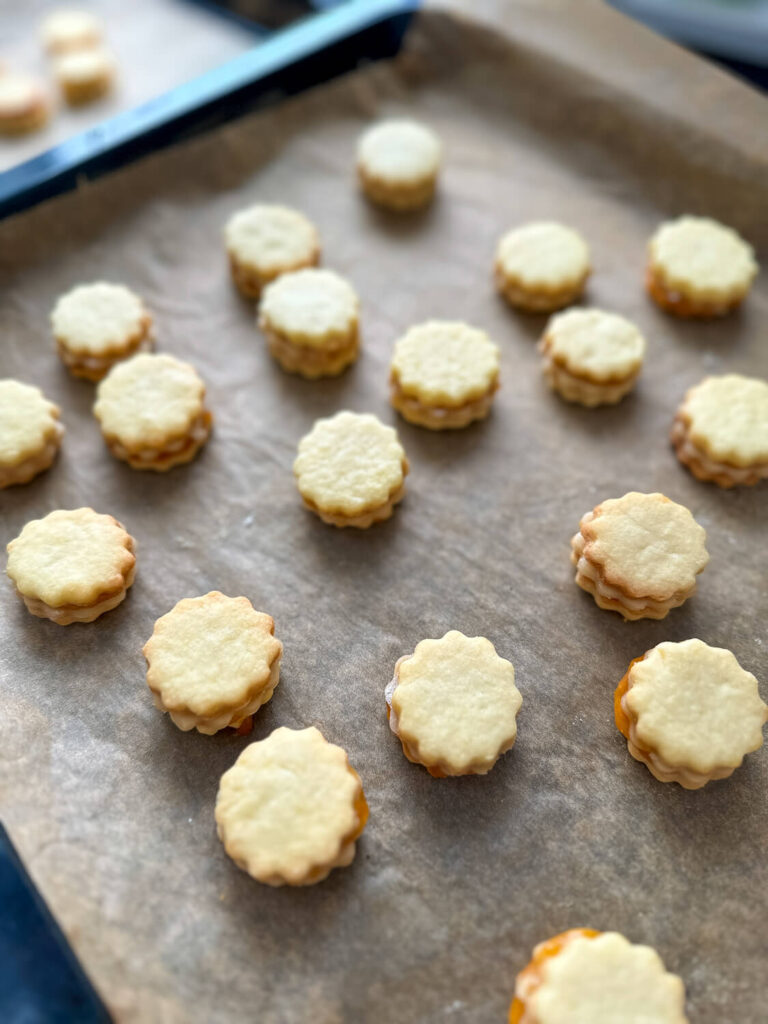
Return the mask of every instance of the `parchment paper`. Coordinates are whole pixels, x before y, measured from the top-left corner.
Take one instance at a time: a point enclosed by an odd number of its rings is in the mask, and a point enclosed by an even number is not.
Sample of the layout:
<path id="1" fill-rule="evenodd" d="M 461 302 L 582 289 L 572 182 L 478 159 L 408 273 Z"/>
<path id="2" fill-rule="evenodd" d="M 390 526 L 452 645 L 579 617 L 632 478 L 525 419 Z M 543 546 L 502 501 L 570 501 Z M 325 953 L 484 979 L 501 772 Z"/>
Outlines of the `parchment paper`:
<path id="1" fill-rule="evenodd" d="M 660 219 L 688 210 L 719 216 L 768 251 L 765 100 L 596 4 L 520 4 L 493 29 L 434 10 L 417 19 L 404 55 L 133 167 L 0 226 L 2 373 L 38 383 L 62 406 L 67 432 L 58 465 L 29 485 L 0 494 L 3 543 L 50 509 L 88 504 L 119 517 L 139 541 L 138 575 L 127 601 L 91 626 L 64 628 L 30 617 L 7 584 L 1 587 L 0 809 L 14 840 L 94 979 L 121 1020 L 213 1022 L 497 1022 L 505 1019 L 515 977 L 536 942 L 573 925 L 617 930 L 654 946 L 687 983 L 691 1021 L 764 1023 L 768 904 L 767 750 L 752 755 L 731 779 L 692 794 L 657 782 L 629 754 L 612 721 L 612 692 L 631 659 L 661 641 L 697 637 L 728 648 L 767 685 L 766 488 L 725 491 L 698 483 L 677 463 L 666 441 L 671 417 L 684 391 L 708 372 L 734 369 L 768 377 L 765 273 L 741 313 L 717 323 L 678 323 L 654 309 L 642 292 L 645 241 Z M 280 687 L 255 721 L 254 740 L 284 725 L 314 724 L 347 749 L 363 780 L 372 813 L 354 864 L 314 888 L 273 890 L 253 882 L 227 859 L 214 831 L 213 808 L 218 781 L 249 739 L 182 733 L 151 706 L 141 649 L 156 619 L 178 600 L 213 588 L 246 596 L 274 616 L 285 650 Z M 137 474 L 109 456 L 90 413 L 92 386 L 70 379 L 53 354 L 46 317 L 59 293 L 95 277 L 127 282 L 145 297 L 158 322 L 159 348 L 195 362 L 208 382 L 216 434 L 196 462 L 165 475 Z M 514 315 L 493 292 L 490 269 L 496 239 L 507 227 L 533 217 L 556 217 L 584 232 L 593 247 L 595 271 L 587 299 L 637 320 L 649 340 L 647 367 L 637 392 L 615 408 L 591 411 L 569 406 L 546 390 L 534 345 L 545 320 Z M 336 381 L 313 383 L 287 376 L 269 358 L 248 305 L 230 287 L 219 231 L 230 212 L 255 199 L 295 204 L 320 225 L 325 264 L 349 276 L 362 296 L 364 351 L 358 366 Z M 515 664 L 523 701 L 517 746 L 487 776 L 438 781 L 406 761 L 386 722 L 383 692 L 397 657 L 450 628 L 488 636 Z M 568 542 L 585 510 L 633 488 L 662 491 L 687 505 L 708 531 L 711 560 L 695 597 L 662 622 L 624 623 L 574 586 Z M 343 407 L 372 411 L 397 426 L 412 465 L 406 499 L 391 521 L 364 532 L 333 530 L 302 508 L 290 471 L 296 444 L 315 419 Z M 406 327 L 429 317 L 461 318 L 486 328 L 502 347 L 502 385 L 490 420 L 460 432 L 438 436 L 400 422 L 387 404 L 387 369 L 393 342 Z M 353 142 L 371 118 L 405 111 L 432 122 L 448 147 L 440 198 L 425 216 L 405 220 L 374 212 L 356 194 Z"/>

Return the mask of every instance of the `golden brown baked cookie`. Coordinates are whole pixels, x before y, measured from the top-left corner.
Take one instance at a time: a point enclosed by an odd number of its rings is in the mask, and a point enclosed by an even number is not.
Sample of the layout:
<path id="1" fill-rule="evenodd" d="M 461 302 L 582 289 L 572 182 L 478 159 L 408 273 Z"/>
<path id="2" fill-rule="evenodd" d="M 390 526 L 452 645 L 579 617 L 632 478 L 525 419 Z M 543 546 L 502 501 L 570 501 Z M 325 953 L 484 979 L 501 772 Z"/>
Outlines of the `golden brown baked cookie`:
<path id="1" fill-rule="evenodd" d="M 298 730 L 280 727 L 266 739 L 249 745 L 221 779 L 215 812 L 219 835 L 229 856 L 256 880 L 271 885 L 310 885 L 325 879 L 333 868 L 349 865 L 354 858 L 356 841 L 365 827 L 369 810 L 359 776 L 351 766 L 345 750 L 328 742 L 315 727 Z"/>
<path id="2" fill-rule="evenodd" d="M 678 976 L 667 972 L 658 954 L 651 947 L 632 944 L 620 934 L 613 932 L 602 933 L 593 929 L 577 928 L 557 935 L 535 947 L 532 959 L 516 979 L 515 998 L 510 1009 L 509 1024 L 689 1024 L 684 1012 L 685 994 L 683 982 Z"/>
<path id="3" fill-rule="evenodd" d="M 50 55 L 54 55 L 96 47 L 100 44 L 102 37 L 102 29 L 100 21 L 89 11 L 81 9 L 62 9 L 53 10 L 43 21 L 40 28 L 43 45 Z"/>
<path id="4" fill-rule="evenodd" d="M 282 274 L 316 265 L 320 258 L 320 242 L 316 227 L 301 213 L 291 208 L 279 205 L 257 204 L 232 215 L 225 227 L 225 243 L 233 279 L 241 294 L 247 298 L 258 298 L 266 285 Z"/>
<path id="5" fill-rule="evenodd" d="M 499 350 L 485 332 L 461 322 L 432 320 L 411 328 L 396 343 L 390 370 L 390 403 L 409 422 L 435 430 L 462 428 L 475 420 L 485 418 L 490 411 L 494 394 L 499 385 Z"/>
<path id="6" fill-rule="evenodd" d="M 380 122 L 367 129 L 359 140 L 357 154 L 357 169 L 359 181 L 366 196 L 378 205 L 397 212 L 406 212 L 425 207 L 434 197 L 441 158 L 441 144 L 435 133 L 426 125 L 407 119 L 394 119 Z"/>
<path id="7" fill-rule="evenodd" d="M 76 287 L 59 298 L 51 314 L 51 326 L 60 357 L 73 375 L 93 381 L 101 380 L 117 362 L 151 348 L 153 344 L 153 320 L 140 297 L 124 286 L 103 281 Z"/>
<path id="8" fill-rule="evenodd" d="M 157 708 L 168 713 L 175 724 L 184 731 L 194 729 L 209 736 L 229 726 L 243 733 L 250 731 L 253 714 L 271 698 L 279 680 L 282 645 L 274 636 L 274 621 L 268 614 L 256 611 L 246 597 L 229 598 L 216 590 L 203 596 L 180 600 L 172 610 L 156 621 L 152 635 L 143 648 L 147 664 L 147 681 Z"/>
<path id="9" fill-rule="evenodd" d="M 604 501 L 582 517 L 579 531 L 572 539 L 571 561 L 576 567 L 576 583 L 593 596 L 599 607 L 620 612 L 626 621 L 646 618 L 663 619 L 671 609 L 684 603 L 696 590 L 696 577 L 708 563 L 709 557 L 705 546 L 706 534 L 687 508 L 658 493 L 629 492 L 620 498 Z"/>
<path id="10" fill-rule="evenodd" d="M 350 526 L 364 529 L 391 516 L 395 505 L 403 498 L 405 491 L 404 479 L 409 469 L 408 461 L 394 429 L 386 426 L 373 415 L 341 411 L 333 417 L 317 420 L 310 432 L 300 442 L 293 468 L 299 491 L 306 505 L 326 523 L 340 527 Z"/>
<path id="11" fill-rule="evenodd" d="M 0 135 L 21 135 L 38 130 L 46 124 L 51 112 L 50 98 L 43 84 L 36 78 L 30 75 L 11 71 L 5 71 L 0 74 Z"/>
<path id="12" fill-rule="evenodd" d="M 64 429 L 59 420 L 60 411 L 58 406 L 47 400 L 38 388 L 10 379 L 0 380 L 0 489 L 11 485 L 26 483 L 50 466 L 58 453 Z"/>
<path id="13" fill-rule="evenodd" d="M 714 482 L 725 489 L 740 485 L 753 485 L 768 478 L 768 382 L 736 374 L 707 377 L 688 392 L 675 417 L 670 437 L 678 458 L 698 480 Z"/>
<path id="14" fill-rule="evenodd" d="M 577 232 L 557 222 L 544 221 L 530 223 L 507 232 L 498 243 L 495 262 L 495 279 L 498 290 L 513 307 L 530 312 L 551 312 L 569 305 L 581 295 L 591 270 L 590 255 L 587 244 Z"/>
<path id="15" fill-rule="evenodd" d="M 632 663 L 613 696 L 617 729 L 626 737 L 630 754 L 645 765 L 660 782 L 677 782 L 685 789 L 699 789 L 711 780 L 727 778 L 740 766 L 745 755 L 758 749 L 763 743 L 762 728 L 768 717 L 768 706 L 760 698 L 756 677 L 742 668 L 731 651 L 711 647 L 696 638 L 679 643 L 663 642 Z"/>
<path id="16" fill-rule="evenodd" d="M 115 365 L 97 388 L 97 400 L 93 409 L 108 447 L 115 457 L 125 461 L 134 469 L 164 471 L 192 460 L 210 436 L 213 416 L 204 404 L 205 385 L 193 367 L 169 355 L 141 354 Z"/>
<path id="17" fill-rule="evenodd" d="M 111 90 L 115 76 L 115 62 L 110 52 L 101 47 L 92 47 L 85 49 L 67 50 L 54 61 L 54 74 L 66 102 L 72 106 L 77 106 L 89 103 L 101 98 Z"/>
<path id="18" fill-rule="evenodd" d="M 402 656 L 396 664 L 393 678 L 385 692 L 390 729 L 399 738 L 406 758 L 425 767 L 433 777 L 488 773 L 501 755 L 513 747 L 517 734 L 516 717 L 523 700 L 515 684 L 515 675 L 512 663 L 498 656 L 492 643 L 484 637 L 468 637 L 453 629 L 440 639 L 422 640 L 411 655 Z"/>
<path id="19" fill-rule="evenodd" d="M 552 317 L 539 344 L 543 357 L 543 373 L 550 387 L 567 400 L 591 407 L 618 402 L 633 388 L 641 369 L 645 350 L 645 340 L 636 326 L 621 316 L 596 309 L 572 309 Z"/>
<path id="20" fill-rule="evenodd" d="M 359 350 L 359 301 L 353 287 L 334 271 L 309 268 L 290 273 L 285 273 L 265 288 L 259 306 L 258 325 L 264 333 L 271 353 L 284 370 L 312 379 L 338 375 L 357 359 Z"/>
<path id="21" fill-rule="evenodd" d="M 649 242 L 646 284 L 650 296 L 665 311 L 681 317 L 712 317 L 726 314 L 740 304 L 746 295 L 758 270 L 752 247 L 732 229 L 709 218 L 684 216 L 660 226 Z"/>
<path id="22" fill-rule="evenodd" d="M 122 602 L 133 582 L 136 562 L 134 540 L 114 517 L 98 513 L 87 507 L 74 510 L 56 510 L 41 519 L 29 521 L 19 536 L 8 544 L 7 574 L 14 583 L 18 594 L 33 615 L 46 618 L 60 625 L 92 621 Z"/>

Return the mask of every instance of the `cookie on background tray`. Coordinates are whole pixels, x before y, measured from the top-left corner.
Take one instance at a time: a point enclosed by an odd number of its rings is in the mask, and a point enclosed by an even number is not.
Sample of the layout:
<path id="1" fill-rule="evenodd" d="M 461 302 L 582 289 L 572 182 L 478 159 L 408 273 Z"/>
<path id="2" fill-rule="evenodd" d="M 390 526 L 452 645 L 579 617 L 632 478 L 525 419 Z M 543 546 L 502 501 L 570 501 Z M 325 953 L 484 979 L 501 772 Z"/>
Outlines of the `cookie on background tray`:
<path id="1" fill-rule="evenodd" d="M 494 268 L 496 287 L 512 307 L 528 312 L 552 312 L 575 302 L 581 295 L 591 271 L 590 251 L 584 239 L 573 229 L 553 221 L 541 221 L 526 224 L 508 231 L 500 240 L 497 247 Z"/>
<path id="2" fill-rule="evenodd" d="M 707 377 L 688 391 L 674 419 L 670 437 L 678 458 L 697 479 L 715 483 L 724 488 L 740 485 L 753 485 L 768 478 L 768 381 L 736 374 Z"/>
<path id="3" fill-rule="evenodd" d="M 184 731 L 194 729 L 209 736 L 229 726 L 243 733 L 250 731 L 253 714 L 271 698 L 279 680 L 282 645 L 274 636 L 274 621 L 269 615 L 255 610 L 246 597 L 230 598 L 216 590 L 200 597 L 183 599 L 155 622 L 152 635 L 143 648 L 147 664 L 147 682 L 157 708 L 168 713 L 175 724 Z"/>
<path id="4" fill-rule="evenodd" d="M 582 517 L 579 531 L 571 540 L 571 561 L 576 567 L 575 583 L 592 595 L 599 608 L 617 611 L 627 620 L 664 619 L 671 609 L 683 604 L 696 590 L 696 576 L 707 566 L 709 556 L 705 546 L 706 534 L 687 508 L 658 493 L 629 492 L 622 497 L 604 501 Z"/>
<path id="5" fill-rule="evenodd" d="M 535 946 L 531 962 L 517 975 L 514 1000 L 510 1009 L 509 1024 L 689 1024 L 685 1013 L 685 991 L 682 979 L 666 970 L 657 952 L 648 946 L 634 944 L 618 933 L 576 927 Z"/>
<path id="6" fill-rule="evenodd" d="M 34 76 L 20 72 L 0 70 L 0 135 L 21 135 L 41 129 L 48 122 L 52 109 L 49 94 L 41 81 Z"/>
<path id="7" fill-rule="evenodd" d="M 117 458 L 127 462 L 133 469 L 163 471 L 191 461 L 208 439 L 212 428 L 213 416 L 205 406 L 205 386 L 194 367 L 169 355 L 140 354 L 115 365 L 98 386 L 96 400 L 93 411 L 110 452 Z"/>
<path id="8" fill-rule="evenodd" d="M 737 307 L 747 295 L 758 268 L 751 245 L 732 229 L 710 218 L 685 216 L 663 223 L 649 241 L 646 283 L 649 295 L 665 311 L 681 317 L 713 317 L 726 314 Z"/>
<path id="9" fill-rule="evenodd" d="M 320 258 L 320 242 L 317 230 L 310 220 L 297 210 L 281 205 L 257 204 L 233 214 L 225 225 L 224 236 L 233 281 L 245 298 L 258 298 L 266 285 L 282 274 L 316 265 Z"/>
<path id="10" fill-rule="evenodd" d="M 123 601 L 134 579 L 136 561 L 134 540 L 114 517 L 84 507 L 73 510 L 55 510 L 43 518 L 28 522 L 18 537 L 7 544 L 8 560 L 6 572 L 29 611 L 36 616 L 46 618 L 62 626 L 78 622 L 91 622 Z"/>
<path id="11" fill-rule="evenodd" d="M 104 282 L 76 286 L 58 299 L 51 313 L 51 327 L 60 357 L 73 375 L 93 381 L 100 381 L 117 362 L 151 348 L 154 342 L 152 318 L 140 297 L 123 285 Z"/>
<path id="12" fill-rule="evenodd" d="M 709 646 L 697 638 L 678 643 L 663 642 L 632 663 L 615 691 L 614 706 L 616 726 L 627 740 L 629 752 L 661 782 L 676 782 L 686 789 L 699 789 L 712 780 L 728 778 L 741 764 L 745 755 L 758 749 L 763 743 L 762 729 L 768 718 L 768 707 L 759 696 L 757 678 L 741 667 L 731 651 Z"/>
<path id="13" fill-rule="evenodd" d="M 311 379 L 338 375 L 357 360 L 359 349 L 359 301 L 356 293 L 347 280 L 331 270 L 308 268 L 282 275 L 264 289 L 259 305 L 258 325 L 264 334 L 271 354 L 284 370 Z"/>
<path id="14" fill-rule="evenodd" d="M 65 429 L 59 421 L 60 408 L 48 400 L 39 388 L 11 379 L 2 379 L 0 383 L 0 489 L 13 485 L 26 483 L 51 466 L 58 452 Z"/>
<path id="15" fill-rule="evenodd" d="M 499 350 L 485 332 L 462 322 L 432 320 L 410 328 L 396 343 L 390 369 L 390 398 L 392 406 L 409 422 L 435 430 L 462 428 L 475 420 L 485 418 L 490 411 L 494 394 L 499 385 Z"/>
<path id="16" fill-rule="evenodd" d="M 102 47 L 94 47 L 85 49 L 66 51 L 54 61 L 54 75 L 67 103 L 73 106 L 83 105 L 100 99 L 112 89 L 115 76 L 115 62 L 110 52 Z"/>
<path id="17" fill-rule="evenodd" d="M 342 411 L 331 417 L 316 421 L 311 431 L 301 439 L 293 468 L 299 491 L 306 505 L 326 523 L 339 527 L 354 527 L 364 529 L 391 516 L 395 506 L 404 496 L 406 475 L 409 469 L 408 461 L 394 429 L 385 425 L 373 415 Z"/>
<path id="18" fill-rule="evenodd" d="M 442 146 L 435 132 L 426 125 L 410 119 L 392 119 L 379 122 L 367 129 L 359 139 L 357 150 L 357 173 L 363 191 L 369 200 L 382 207 L 398 212 L 407 212 L 422 208 L 430 203 L 435 193 L 442 154 Z"/>
<path id="19" fill-rule="evenodd" d="M 88 10 L 71 8 L 61 8 L 50 12 L 43 20 L 40 27 L 40 33 L 44 47 L 49 54 L 56 55 L 98 46 L 102 40 L 102 25 L 98 18 Z"/>
<path id="20" fill-rule="evenodd" d="M 385 692 L 390 729 L 400 740 L 404 754 L 409 761 L 422 765 L 436 778 L 474 774 L 487 774 L 502 754 L 513 747 L 517 734 L 516 716 L 522 704 L 522 697 L 515 684 L 515 674 L 513 664 L 498 655 L 492 643 L 486 637 L 469 637 L 454 629 L 439 639 L 422 639 L 412 654 L 401 657 L 396 664 L 393 678 Z"/>
<path id="21" fill-rule="evenodd" d="M 360 779 L 342 748 L 327 741 L 316 727 L 296 730 L 280 726 L 265 739 L 250 744 L 221 778 L 215 810 L 218 832 L 228 855 L 257 881 L 275 886 L 286 885 L 303 886 L 321 881 L 336 867 L 348 866 L 355 857 L 355 845 L 366 824 L 369 811 Z"/>
<path id="22" fill-rule="evenodd" d="M 568 401 L 591 407 L 617 403 L 633 388 L 641 370 L 646 346 L 645 340 L 636 326 L 622 316 L 597 309 L 577 308 L 558 314 L 551 319 L 539 344 L 539 349 L 543 356 L 543 374 L 551 388 Z"/>

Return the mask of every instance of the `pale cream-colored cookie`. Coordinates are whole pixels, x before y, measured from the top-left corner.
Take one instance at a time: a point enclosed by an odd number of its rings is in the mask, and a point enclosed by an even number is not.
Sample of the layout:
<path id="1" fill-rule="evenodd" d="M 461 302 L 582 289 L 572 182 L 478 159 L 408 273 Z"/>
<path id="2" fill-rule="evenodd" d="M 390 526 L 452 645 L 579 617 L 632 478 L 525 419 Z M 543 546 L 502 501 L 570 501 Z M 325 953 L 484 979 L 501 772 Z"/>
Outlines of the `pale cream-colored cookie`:
<path id="1" fill-rule="evenodd" d="M 679 643 L 664 642 L 633 661 L 614 694 L 614 709 L 617 728 L 626 737 L 631 755 L 646 765 L 655 778 L 663 782 L 677 782 L 685 789 L 699 789 L 711 780 L 727 778 L 740 766 L 745 755 L 758 749 L 763 743 L 762 728 L 768 718 L 768 706 L 760 698 L 756 677 L 741 668 L 734 654 L 726 649 L 711 647 L 696 638 Z"/>
<path id="2" fill-rule="evenodd" d="M 44 86 L 38 79 L 28 74 L 7 71 L 0 74 L 0 135 L 17 135 L 35 131 L 43 127 L 48 121 L 51 111 L 50 99 Z"/>
<path id="3" fill-rule="evenodd" d="M 153 346 L 153 321 L 143 302 L 134 292 L 122 285 L 103 282 L 96 283 L 77 286 L 59 298 L 51 314 L 51 324 L 59 355 L 73 375 L 93 381 L 101 380 L 117 362 Z"/>
<path id="4" fill-rule="evenodd" d="M 342 411 L 332 417 L 317 420 L 310 433 L 301 439 L 293 468 L 299 491 L 306 505 L 325 522 L 340 527 L 366 528 L 391 516 L 395 505 L 403 498 L 405 491 L 404 479 L 409 469 L 408 461 L 394 429 L 383 424 L 373 415 Z"/>
<path id="5" fill-rule="evenodd" d="M 74 510 L 58 510 L 25 525 L 20 535 L 8 544 L 7 574 L 14 583 L 18 594 L 33 615 L 46 618 L 60 625 L 92 621 L 121 603 L 133 582 L 136 562 L 134 540 L 112 515 L 99 514 L 87 507 Z"/>
<path id="6" fill-rule="evenodd" d="M 394 119 L 380 122 L 367 129 L 360 138 L 357 151 L 357 172 L 364 193 L 373 202 L 383 207 L 400 212 L 410 211 L 426 206 L 433 198 L 440 166 L 442 149 L 440 141 L 432 129 L 416 121 L 405 119 Z"/>
<path id="7" fill-rule="evenodd" d="M 53 55 L 96 47 L 100 44 L 102 37 L 102 27 L 100 21 L 89 11 L 78 9 L 58 9 L 50 13 L 41 24 L 41 37 L 46 50 Z"/>
<path id="8" fill-rule="evenodd" d="M 689 1024 L 684 1012 L 685 994 L 683 982 L 678 976 L 667 972 L 657 952 L 650 947 L 631 943 L 618 933 L 579 928 L 559 934 L 535 947 L 532 959 L 516 979 L 515 998 L 510 1009 L 509 1024 Z"/>
<path id="9" fill-rule="evenodd" d="M 271 698 L 279 680 L 282 643 L 274 637 L 274 621 L 268 614 L 256 611 L 246 597 L 229 598 L 216 590 L 203 596 L 180 600 L 171 611 L 156 621 L 152 635 L 143 648 L 147 664 L 147 681 L 157 708 L 168 713 L 175 724 L 184 731 L 194 730 L 211 735 L 229 726 L 243 734 L 251 730 L 253 714 Z"/>
<path id="10" fill-rule="evenodd" d="M 710 560 L 705 546 L 706 534 L 687 508 L 658 493 L 629 492 L 620 498 L 606 500 L 581 518 L 579 533 L 572 538 L 572 562 L 576 567 L 576 583 L 593 596 L 599 607 L 620 612 L 626 621 L 647 618 L 663 619 L 672 608 L 682 605 L 695 591 L 697 576 Z"/>
<path id="11" fill-rule="evenodd" d="M 670 437 L 678 458 L 699 480 L 714 482 L 725 488 L 741 485 L 753 485 L 768 478 L 768 381 L 736 374 L 707 377 L 687 392 L 674 420 Z"/>
<path id="12" fill-rule="evenodd" d="M 390 729 L 399 738 L 407 760 L 423 765 L 435 777 L 488 773 L 502 754 L 513 746 L 517 735 L 516 717 L 523 700 L 514 682 L 515 675 L 512 663 L 498 656 L 492 643 L 484 637 L 468 637 L 453 629 L 441 638 L 420 641 L 412 654 L 401 657 L 396 664 L 393 678 L 385 692 Z"/>
<path id="13" fill-rule="evenodd" d="M 91 48 L 71 50 L 64 53 L 55 60 L 54 67 L 55 77 L 67 103 L 76 106 L 92 102 L 102 97 L 112 89 L 115 75 L 115 61 L 110 52 L 100 46 Z"/>
<path id="14" fill-rule="evenodd" d="M 316 265 L 320 258 L 320 243 L 317 229 L 302 213 L 281 205 L 257 204 L 234 214 L 225 225 L 225 243 L 233 279 L 240 292 L 247 298 L 258 298 L 264 286 L 282 274 Z"/>
<path id="15" fill-rule="evenodd" d="M 709 218 L 684 216 L 660 226 L 649 242 L 646 284 L 649 294 L 663 310 L 682 317 L 711 317 L 726 314 L 740 304 L 746 295 L 758 270 L 752 247 L 732 229 Z"/>
<path id="16" fill-rule="evenodd" d="M 48 400 L 38 388 L 10 379 L 0 380 L 0 489 L 11 485 L 26 483 L 50 466 L 58 453 L 64 429 L 59 420 L 60 412 L 59 407 Z"/>
<path id="17" fill-rule="evenodd" d="M 591 270 L 589 249 L 582 237 L 572 229 L 556 222 L 543 221 L 530 223 L 511 230 L 501 238 L 497 246 L 495 262 L 495 279 L 498 290 L 513 307 L 532 312 L 550 312 L 571 304 L 581 295 Z"/>
<path id="18" fill-rule="evenodd" d="M 192 460 L 209 437 L 213 423 L 212 413 L 204 406 L 205 386 L 194 367 L 169 355 L 140 354 L 115 365 L 97 388 L 97 400 L 93 408 L 109 450 L 118 458 L 127 462 L 134 469 L 164 471 Z"/>
<path id="19" fill-rule="evenodd" d="M 264 289 L 259 306 L 258 323 L 266 338 L 271 353 L 284 369 L 311 379 L 339 374 L 357 359 L 359 350 L 359 300 L 353 288 L 344 278 L 332 271 L 308 268 L 282 275 Z"/>
<path id="20" fill-rule="evenodd" d="M 499 350 L 485 332 L 461 322 L 432 320 L 411 328 L 396 343 L 390 369 L 391 404 L 407 421 L 435 430 L 460 428 L 489 414 L 495 390 L 499 387 Z"/>
<path id="21" fill-rule="evenodd" d="M 621 316 L 597 309 L 572 309 L 554 316 L 550 321 L 539 344 L 543 357 L 543 373 L 549 385 L 565 399 L 590 407 L 618 402 L 633 388 L 642 367 L 646 344 L 642 335 L 635 325 Z"/>
<path id="22" fill-rule="evenodd" d="M 297 730 L 280 727 L 266 739 L 249 745 L 221 779 L 215 810 L 218 833 L 229 856 L 256 880 L 273 886 L 314 884 L 326 878 L 333 868 L 350 865 L 355 856 L 355 844 L 365 826 L 369 811 L 359 776 L 351 766 L 345 750 L 327 741 L 316 727 Z"/>

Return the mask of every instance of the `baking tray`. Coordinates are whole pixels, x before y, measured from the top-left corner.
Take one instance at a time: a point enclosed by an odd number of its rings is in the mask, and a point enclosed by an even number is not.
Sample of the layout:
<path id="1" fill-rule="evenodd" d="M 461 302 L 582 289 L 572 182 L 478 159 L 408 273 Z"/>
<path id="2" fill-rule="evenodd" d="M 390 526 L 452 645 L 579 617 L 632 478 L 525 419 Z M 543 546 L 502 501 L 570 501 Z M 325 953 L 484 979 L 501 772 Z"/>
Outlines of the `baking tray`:
<path id="1" fill-rule="evenodd" d="M 0 175 L 0 219 L 163 148 L 239 116 L 259 105 L 270 104 L 352 69 L 361 63 L 393 56 L 399 48 L 404 32 L 420 0 L 354 0 L 308 17 L 263 39 L 253 49 L 197 78 L 103 122 Z"/>
<path id="2" fill-rule="evenodd" d="M 768 250 L 768 178 L 760 143 L 765 101 L 596 3 L 570 15 L 556 2 L 515 5 L 513 17 L 492 25 L 440 11 L 417 13 L 400 55 L 161 152 L 0 224 L 1 373 L 36 382 L 61 405 L 67 430 L 59 463 L 28 486 L 1 493 L 3 543 L 49 509 L 87 504 L 120 517 L 138 540 L 138 575 L 127 602 L 89 627 L 62 629 L 28 615 L 9 587 L 0 588 L 0 812 L 27 866 L 116 1019 L 141 1021 L 421 1022 L 504 1020 L 517 972 L 537 941 L 571 926 L 613 928 L 656 947 L 688 986 L 690 1018 L 699 1024 L 763 1022 L 768 903 L 767 751 L 753 754 L 732 778 L 694 793 L 659 784 L 631 758 L 612 721 L 612 691 L 631 659 L 661 641 L 697 636 L 730 649 L 766 684 L 766 488 L 726 492 L 697 483 L 676 461 L 666 441 L 672 414 L 684 391 L 706 373 L 730 368 L 768 377 L 764 329 L 768 300 L 762 276 L 740 315 L 709 324 L 676 322 L 651 306 L 642 291 L 644 243 L 660 219 L 687 210 L 716 215 Z M 253 740 L 281 725 L 316 725 L 347 750 L 364 783 L 372 814 L 352 866 L 307 890 L 270 890 L 249 879 L 224 856 L 211 816 L 218 780 L 249 740 L 183 734 L 151 706 L 140 649 L 157 618 L 181 598 L 214 589 L 245 594 L 273 616 L 285 649 L 281 687 L 256 719 Z M 160 348 L 193 361 L 207 381 L 216 432 L 197 461 L 163 476 L 140 475 L 109 457 L 90 413 L 94 389 L 67 376 L 52 351 L 46 316 L 59 293 L 95 277 L 124 281 L 143 295 L 156 316 Z M 515 316 L 494 294 L 490 271 L 495 240 L 510 224 L 547 215 L 573 225 L 590 239 L 596 265 L 587 300 L 630 316 L 649 338 L 648 364 L 636 394 L 612 410 L 573 409 L 545 390 L 534 344 L 544 320 Z M 232 211 L 256 199 L 294 204 L 318 223 L 326 264 L 351 278 L 362 298 L 363 355 L 339 380 L 311 383 L 286 376 L 270 361 L 247 304 L 230 287 L 220 227 Z M 450 628 L 487 636 L 515 664 L 523 701 L 518 742 L 487 777 L 437 781 L 406 761 L 387 726 L 383 692 L 397 657 Z M 708 531 L 711 557 L 696 596 L 662 622 L 621 623 L 574 586 L 567 542 L 587 508 L 629 489 L 660 490 L 688 506 Z M 362 533 L 331 530 L 302 508 L 290 470 L 298 440 L 316 418 L 342 407 L 371 411 L 397 426 L 412 466 L 406 499 L 389 522 Z M 489 420 L 448 437 L 400 423 L 387 402 L 387 370 L 393 341 L 406 327 L 432 316 L 461 318 L 486 328 L 502 348 L 502 385 Z M 405 111 L 431 122 L 446 142 L 446 166 L 439 200 L 423 216 L 405 220 L 379 214 L 360 199 L 354 182 L 354 140 L 372 118 Z"/>

